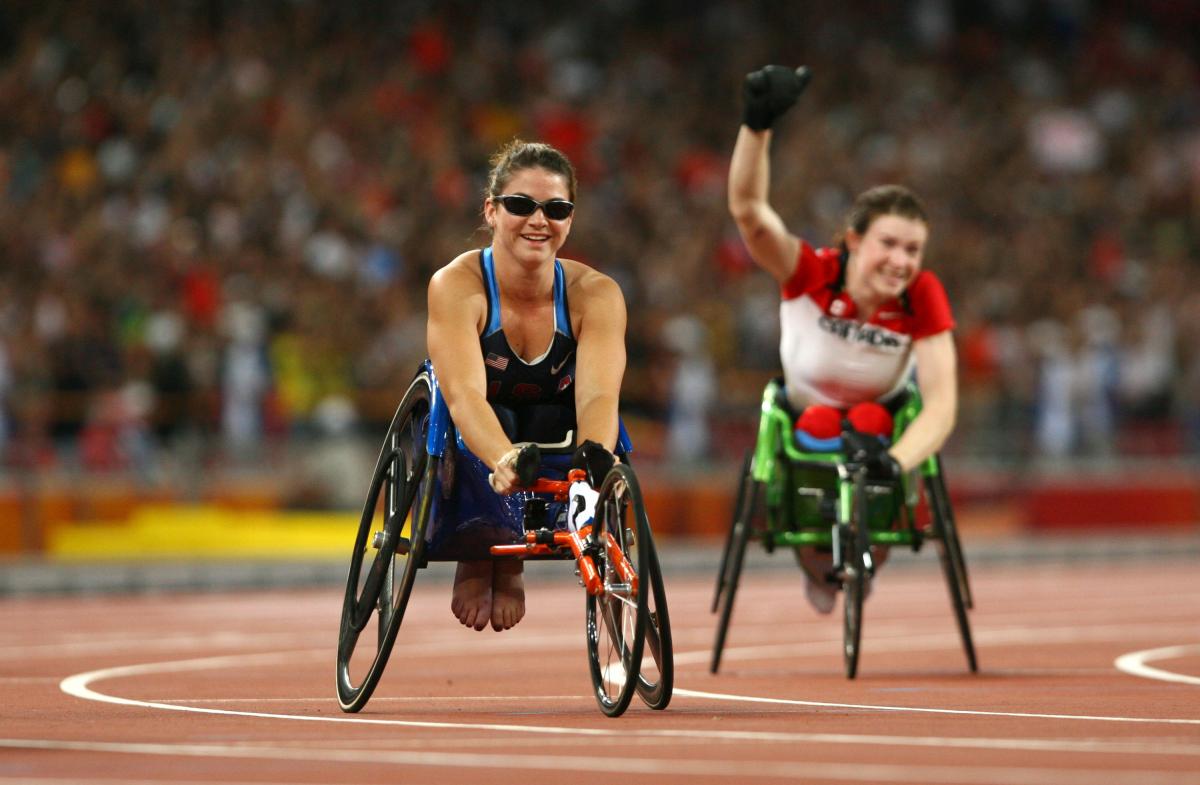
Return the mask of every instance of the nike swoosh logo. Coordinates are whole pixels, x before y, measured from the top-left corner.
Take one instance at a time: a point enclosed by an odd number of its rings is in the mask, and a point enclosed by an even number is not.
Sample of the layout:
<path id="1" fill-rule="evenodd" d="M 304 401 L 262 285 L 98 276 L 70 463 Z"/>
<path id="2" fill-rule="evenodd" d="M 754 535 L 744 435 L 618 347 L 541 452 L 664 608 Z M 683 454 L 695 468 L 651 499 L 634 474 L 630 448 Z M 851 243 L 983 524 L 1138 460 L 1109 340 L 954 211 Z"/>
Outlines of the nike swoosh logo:
<path id="1" fill-rule="evenodd" d="M 550 369 L 551 375 L 556 375 L 562 369 L 573 354 L 573 350 L 556 366 L 552 365 Z"/>

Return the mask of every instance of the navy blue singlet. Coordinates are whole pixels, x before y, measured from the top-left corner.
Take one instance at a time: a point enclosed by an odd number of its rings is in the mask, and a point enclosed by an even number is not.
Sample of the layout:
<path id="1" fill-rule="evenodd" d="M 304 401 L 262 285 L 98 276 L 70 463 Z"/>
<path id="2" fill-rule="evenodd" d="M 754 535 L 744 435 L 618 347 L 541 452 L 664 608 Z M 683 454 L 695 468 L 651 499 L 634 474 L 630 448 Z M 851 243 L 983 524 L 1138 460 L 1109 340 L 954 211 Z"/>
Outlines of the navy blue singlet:
<path id="1" fill-rule="evenodd" d="M 492 250 L 489 246 L 480 252 L 480 264 L 488 305 L 486 326 L 480 338 L 487 379 L 487 399 L 500 414 L 503 409 L 514 410 L 518 416 L 509 437 L 524 441 L 558 442 L 574 424 L 574 380 L 576 361 L 576 342 L 571 328 L 564 271 L 561 262 L 556 259 L 554 273 L 555 330 L 548 350 L 534 361 L 526 362 L 511 348 L 502 328 L 499 291 L 495 273 Z M 508 432 L 511 426 L 501 416 L 502 423 Z"/>

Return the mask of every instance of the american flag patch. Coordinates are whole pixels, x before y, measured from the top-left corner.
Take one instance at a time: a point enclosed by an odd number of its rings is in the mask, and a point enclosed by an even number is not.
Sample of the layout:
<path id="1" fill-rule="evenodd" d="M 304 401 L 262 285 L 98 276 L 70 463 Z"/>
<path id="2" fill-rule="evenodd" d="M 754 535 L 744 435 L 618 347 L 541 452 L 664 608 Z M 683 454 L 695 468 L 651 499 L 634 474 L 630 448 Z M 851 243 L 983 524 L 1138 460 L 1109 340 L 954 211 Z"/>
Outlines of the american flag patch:
<path id="1" fill-rule="evenodd" d="M 495 368 L 500 371 L 504 371 L 506 369 L 509 362 L 509 358 L 500 356 L 490 352 L 485 359 L 485 365 Z"/>

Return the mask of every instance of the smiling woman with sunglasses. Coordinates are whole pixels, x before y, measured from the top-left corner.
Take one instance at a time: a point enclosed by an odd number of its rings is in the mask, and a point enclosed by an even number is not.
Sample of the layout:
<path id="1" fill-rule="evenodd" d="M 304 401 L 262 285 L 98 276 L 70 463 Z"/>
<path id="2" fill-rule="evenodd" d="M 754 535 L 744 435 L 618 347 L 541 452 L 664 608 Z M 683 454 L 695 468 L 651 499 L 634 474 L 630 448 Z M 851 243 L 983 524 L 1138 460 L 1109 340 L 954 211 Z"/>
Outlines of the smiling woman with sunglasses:
<path id="1" fill-rule="evenodd" d="M 552 146 L 515 140 L 494 155 L 481 209 L 493 242 L 488 248 L 466 251 L 433 275 L 428 288 L 428 352 L 463 445 L 454 460 L 453 500 L 442 507 L 464 525 L 489 525 L 523 512 L 511 495 L 519 487 L 515 468 L 516 442 L 559 444 L 573 465 L 584 461 L 610 465 L 618 434 L 618 398 L 625 366 L 626 309 L 621 291 L 612 279 L 577 261 L 556 258 L 572 227 L 576 180 L 571 162 Z M 480 631 L 490 623 L 494 630 L 510 629 L 524 616 L 523 561 L 460 560 L 452 597 L 452 610 L 461 623 Z"/>

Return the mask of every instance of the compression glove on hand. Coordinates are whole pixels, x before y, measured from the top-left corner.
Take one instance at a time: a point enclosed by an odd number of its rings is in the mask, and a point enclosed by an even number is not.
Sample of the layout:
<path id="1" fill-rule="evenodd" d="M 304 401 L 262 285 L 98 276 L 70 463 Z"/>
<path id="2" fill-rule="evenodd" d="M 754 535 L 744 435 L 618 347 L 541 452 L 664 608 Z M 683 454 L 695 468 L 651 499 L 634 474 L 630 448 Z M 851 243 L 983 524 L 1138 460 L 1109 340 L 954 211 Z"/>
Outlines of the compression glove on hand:
<path id="1" fill-rule="evenodd" d="M 796 102 L 810 80 L 810 70 L 803 66 L 797 69 L 776 65 L 768 65 L 763 68 L 749 73 L 745 78 L 743 86 L 744 113 L 743 123 L 757 132 L 767 129 Z"/>
<path id="2" fill-rule="evenodd" d="M 850 462 L 859 464 L 865 467 L 870 478 L 887 481 L 900 479 L 903 473 L 899 464 L 879 437 L 875 435 L 862 433 L 851 428 L 847 428 L 842 435 L 845 453 Z"/>
<path id="3" fill-rule="evenodd" d="M 585 440 L 576 450 L 573 456 L 571 464 L 571 469 L 583 469 L 587 474 L 587 481 L 592 487 L 597 488 L 603 483 L 604 479 L 616 462 L 616 457 L 601 444 L 591 440 Z"/>

